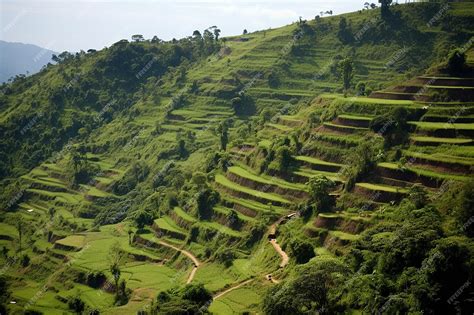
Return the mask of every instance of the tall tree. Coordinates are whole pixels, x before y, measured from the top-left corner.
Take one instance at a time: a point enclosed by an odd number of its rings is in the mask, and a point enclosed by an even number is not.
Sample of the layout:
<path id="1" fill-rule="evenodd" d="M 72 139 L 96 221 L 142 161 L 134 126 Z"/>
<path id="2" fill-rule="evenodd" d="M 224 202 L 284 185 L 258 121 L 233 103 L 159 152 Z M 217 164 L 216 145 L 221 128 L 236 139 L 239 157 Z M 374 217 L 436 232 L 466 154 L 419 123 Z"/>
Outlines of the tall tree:
<path id="1" fill-rule="evenodd" d="M 226 151 L 226 149 L 228 142 L 228 125 L 227 121 L 223 121 L 225 122 L 220 123 L 217 130 L 219 134 L 220 138 L 220 144 L 221 144 L 220 148 L 222 151 Z"/>
<path id="2" fill-rule="evenodd" d="M 340 62 L 339 66 L 342 73 L 343 84 L 344 94 L 345 98 L 347 95 L 347 91 L 349 90 L 353 76 L 353 61 L 349 58 L 345 58 Z"/>
<path id="3" fill-rule="evenodd" d="M 390 15 L 390 10 L 389 8 L 392 2 L 392 0 L 381 0 L 377 1 L 381 4 L 381 17 L 384 19 L 388 18 Z"/>
<path id="4" fill-rule="evenodd" d="M 23 250 L 22 249 L 22 237 L 24 232 L 24 228 L 23 219 L 21 215 L 18 215 L 15 220 L 16 226 L 18 232 L 19 240 L 19 251 Z"/>

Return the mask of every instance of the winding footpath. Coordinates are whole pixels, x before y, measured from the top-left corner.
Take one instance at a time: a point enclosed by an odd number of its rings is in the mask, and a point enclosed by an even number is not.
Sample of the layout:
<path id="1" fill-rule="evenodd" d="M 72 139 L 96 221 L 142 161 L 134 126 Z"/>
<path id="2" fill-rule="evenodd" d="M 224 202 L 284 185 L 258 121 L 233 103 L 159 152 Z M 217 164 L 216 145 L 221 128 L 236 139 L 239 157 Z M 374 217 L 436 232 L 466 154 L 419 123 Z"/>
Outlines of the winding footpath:
<path id="1" fill-rule="evenodd" d="M 158 241 L 159 244 L 172 249 L 176 251 L 178 251 L 185 255 L 194 262 L 194 266 L 192 270 L 188 277 L 186 284 L 189 284 L 193 279 L 198 268 L 201 264 L 197 258 L 196 256 L 195 256 L 190 252 L 186 250 L 180 248 L 173 245 L 160 240 L 161 241 Z"/>
<path id="2" fill-rule="evenodd" d="M 281 262 L 279 266 L 280 268 L 284 268 L 289 262 L 289 257 L 285 251 L 283 251 L 281 247 L 277 242 L 275 238 L 272 238 L 268 240 L 272 245 L 281 258 Z M 252 278 L 237 284 L 229 288 L 214 295 L 213 298 L 215 300 L 234 290 L 246 285 L 255 280 L 256 279 Z M 296 214 L 295 212 L 291 214 L 283 217 L 279 219 L 276 223 L 272 224 L 268 230 L 267 235 L 276 235 L 277 226 L 286 219 L 287 219 Z M 281 282 L 273 278 L 271 274 L 267 274 L 265 277 L 271 282 L 276 284 Z"/>
<path id="3" fill-rule="evenodd" d="M 215 300 L 226 294 L 243 286 L 253 281 L 255 279 L 251 278 L 253 279 L 249 279 L 231 287 L 213 296 L 214 301 Z"/>
<path id="4" fill-rule="evenodd" d="M 270 242 L 274 248 L 281 257 L 281 259 L 280 268 L 284 268 L 288 263 L 289 262 L 289 258 L 287 254 L 282 250 L 281 246 L 277 243 L 276 239 L 271 239 Z"/>

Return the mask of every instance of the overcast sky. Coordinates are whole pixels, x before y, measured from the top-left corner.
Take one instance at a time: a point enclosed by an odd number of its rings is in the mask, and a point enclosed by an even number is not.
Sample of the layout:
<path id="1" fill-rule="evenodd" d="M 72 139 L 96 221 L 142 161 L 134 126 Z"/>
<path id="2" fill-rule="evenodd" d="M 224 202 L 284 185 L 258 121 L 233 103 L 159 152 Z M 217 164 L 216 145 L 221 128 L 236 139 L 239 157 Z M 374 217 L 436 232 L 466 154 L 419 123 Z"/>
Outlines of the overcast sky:
<path id="1" fill-rule="evenodd" d="M 222 31 L 223 36 L 241 34 L 244 28 L 251 31 L 286 25 L 297 20 L 299 16 L 310 19 L 321 11 L 332 10 L 337 14 L 361 9 L 365 0 L 260 0 L 256 1 L 244 0 L 206 0 L 202 1 L 192 0 L 76 0 L 0 0 L 0 39 L 7 41 L 29 43 L 56 51 L 73 51 L 102 48 L 124 38 L 129 39 L 132 34 L 142 34 L 146 39 L 156 35 L 160 38 L 166 40 L 188 36 L 196 29 L 201 30 L 216 24 Z"/>

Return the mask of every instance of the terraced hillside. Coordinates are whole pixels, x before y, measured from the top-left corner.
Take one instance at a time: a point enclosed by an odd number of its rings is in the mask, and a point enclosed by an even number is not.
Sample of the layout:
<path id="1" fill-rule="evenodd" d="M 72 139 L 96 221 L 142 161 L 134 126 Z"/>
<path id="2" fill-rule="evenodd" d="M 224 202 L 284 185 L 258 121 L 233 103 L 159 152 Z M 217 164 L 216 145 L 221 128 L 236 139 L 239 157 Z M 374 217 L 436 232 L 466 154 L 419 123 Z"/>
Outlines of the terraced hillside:
<path id="1" fill-rule="evenodd" d="M 469 309 L 472 292 L 465 289 L 455 306 L 447 300 L 472 274 L 473 242 L 468 230 L 473 167 L 474 52 L 471 48 L 474 4 L 463 2 L 451 4 L 445 18 L 429 23 L 443 8 L 441 4 L 423 3 L 391 6 L 391 18 L 381 17 L 378 9 L 294 23 L 287 26 L 219 40 L 199 35 L 175 42 L 120 42 L 105 50 L 70 57 L 36 75 L 2 86 L 0 130 L 15 139 L 1 142 L 2 203 L 0 229 L 5 296 L 1 301 L 13 315 L 26 312 L 108 314 L 159 313 L 272 314 L 345 313 L 382 313 Z M 467 59 L 457 76 L 448 71 L 451 47 L 459 47 Z M 343 87 L 343 63 L 351 62 L 350 85 Z M 83 72 L 77 80 L 73 75 L 79 67 Z"/>

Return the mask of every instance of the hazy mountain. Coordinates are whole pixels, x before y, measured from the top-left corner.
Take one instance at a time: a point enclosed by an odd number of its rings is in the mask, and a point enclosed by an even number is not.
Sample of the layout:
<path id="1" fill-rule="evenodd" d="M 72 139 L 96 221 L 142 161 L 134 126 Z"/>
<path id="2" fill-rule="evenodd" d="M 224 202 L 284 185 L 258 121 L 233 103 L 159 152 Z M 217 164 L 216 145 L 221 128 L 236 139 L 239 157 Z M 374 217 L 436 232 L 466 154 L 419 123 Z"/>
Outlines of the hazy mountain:
<path id="1" fill-rule="evenodd" d="M 15 43 L 3 41 L 0 40 L 0 82 L 5 82 L 11 77 L 18 74 L 25 74 L 27 73 L 32 74 L 37 72 L 46 64 L 51 60 L 51 56 L 56 52 L 31 44 Z"/>

